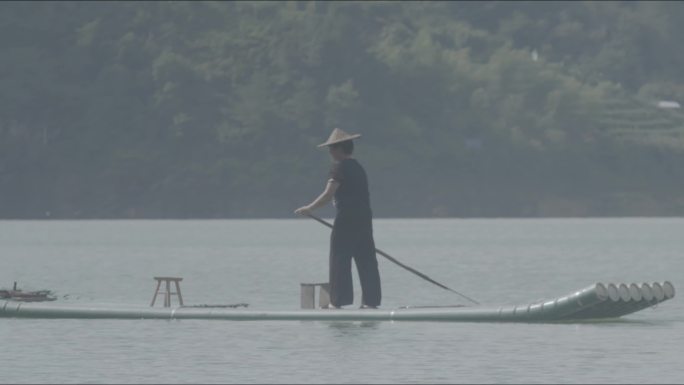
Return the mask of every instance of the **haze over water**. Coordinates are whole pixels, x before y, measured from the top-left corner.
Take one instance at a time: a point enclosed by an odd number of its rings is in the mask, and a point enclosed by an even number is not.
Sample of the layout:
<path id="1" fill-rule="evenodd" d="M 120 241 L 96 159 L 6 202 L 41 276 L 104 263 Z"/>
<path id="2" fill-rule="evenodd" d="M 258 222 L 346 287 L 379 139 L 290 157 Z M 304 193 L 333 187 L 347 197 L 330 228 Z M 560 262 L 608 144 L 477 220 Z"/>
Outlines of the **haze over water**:
<path id="1" fill-rule="evenodd" d="M 5 382 L 125 382 L 217 383 L 222 382 L 517 382 L 606 382 L 655 383 L 684 381 L 681 359 L 684 353 L 684 309 L 678 292 L 672 301 L 625 317 L 619 322 L 556 324 L 438 323 L 428 322 L 263 322 L 123 320 L 46 320 L 0 319 L 0 364 Z M 52 289 L 59 295 L 59 302 L 145 305 L 150 301 L 154 287 L 153 275 L 180 275 L 186 304 L 224 304 L 246 302 L 253 309 L 295 309 L 299 307 L 299 283 L 327 280 L 328 230 L 312 220 L 101 221 L 0 221 L 0 287 L 10 287 L 15 280 L 23 290 Z M 684 270 L 684 219 L 628 218 L 620 219 L 387 219 L 375 220 L 376 246 L 407 264 L 487 305 L 520 304 L 561 296 L 596 282 L 648 282 L 670 280 L 679 291 Z M 462 299 L 425 282 L 379 257 L 383 288 L 383 306 L 466 304 Z M 355 308 L 359 305 L 358 279 L 355 272 L 356 297 Z"/>

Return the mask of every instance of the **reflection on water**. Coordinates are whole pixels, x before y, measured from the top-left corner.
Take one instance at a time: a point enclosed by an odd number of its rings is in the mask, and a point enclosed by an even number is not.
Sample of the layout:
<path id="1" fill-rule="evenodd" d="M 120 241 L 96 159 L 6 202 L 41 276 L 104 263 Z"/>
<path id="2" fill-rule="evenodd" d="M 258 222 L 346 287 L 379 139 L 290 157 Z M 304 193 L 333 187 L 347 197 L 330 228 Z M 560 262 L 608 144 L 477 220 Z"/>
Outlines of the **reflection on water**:
<path id="1" fill-rule="evenodd" d="M 325 322 L 326 326 L 331 329 L 333 329 L 339 333 L 335 336 L 339 336 L 342 337 L 347 336 L 354 336 L 363 335 L 365 329 L 377 329 L 382 321 L 352 321 L 354 322 L 346 321 L 332 321 L 330 322 Z"/>

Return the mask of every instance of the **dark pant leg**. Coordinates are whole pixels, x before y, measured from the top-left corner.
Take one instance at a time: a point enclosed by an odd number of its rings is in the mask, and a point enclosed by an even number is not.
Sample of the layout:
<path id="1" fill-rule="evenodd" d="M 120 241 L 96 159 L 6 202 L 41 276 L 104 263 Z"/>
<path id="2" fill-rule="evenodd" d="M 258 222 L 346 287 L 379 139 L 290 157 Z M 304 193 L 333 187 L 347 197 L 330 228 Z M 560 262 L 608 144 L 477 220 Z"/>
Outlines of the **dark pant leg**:
<path id="1" fill-rule="evenodd" d="M 362 289 L 362 304 L 370 306 L 379 306 L 381 302 L 381 290 L 380 279 L 374 241 L 371 233 L 363 236 L 358 244 L 354 253 L 354 258 L 358 272 Z"/>
<path id="2" fill-rule="evenodd" d="M 336 228 L 331 235 L 331 241 L 329 267 L 330 300 L 331 304 L 337 307 L 348 305 L 353 303 L 353 286 L 351 269 L 352 253 L 353 249 L 349 247 L 349 241 L 343 232 Z"/>

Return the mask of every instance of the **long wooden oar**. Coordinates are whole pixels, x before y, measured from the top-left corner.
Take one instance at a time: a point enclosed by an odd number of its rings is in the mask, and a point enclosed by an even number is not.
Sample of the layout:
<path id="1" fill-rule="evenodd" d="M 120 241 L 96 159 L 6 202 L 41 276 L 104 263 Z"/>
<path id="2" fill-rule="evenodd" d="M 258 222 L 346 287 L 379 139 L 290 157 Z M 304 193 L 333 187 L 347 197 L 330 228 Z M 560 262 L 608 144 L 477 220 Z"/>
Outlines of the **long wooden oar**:
<path id="1" fill-rule="evenodd" d="M 375 250 L 376 252 L 392 262 L 427 281 L 428 281 L 444 289 L 452 292 L 476 304 L 480 303 L 471 298 L 448 287 L 432 279 L 426 275 L 400 262 L 391 256 L 381 250 L 376 248 Z M 322 219 L 312 214 L 306 214 L 311 218 L 324 225 L 332 229 L 333 225 Z"/>

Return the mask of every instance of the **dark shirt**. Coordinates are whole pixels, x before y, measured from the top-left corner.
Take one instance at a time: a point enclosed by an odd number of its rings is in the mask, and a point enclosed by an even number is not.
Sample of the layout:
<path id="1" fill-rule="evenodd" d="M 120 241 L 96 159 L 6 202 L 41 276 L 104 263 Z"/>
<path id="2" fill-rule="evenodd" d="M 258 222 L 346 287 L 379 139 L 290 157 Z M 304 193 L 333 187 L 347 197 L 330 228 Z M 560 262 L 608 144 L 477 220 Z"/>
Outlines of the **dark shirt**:
<path id="1" fill-rule="evenodd" d="M 339 187 L 336 191 L 334 198 L 334 202 L 337 212 L 337 218 L 361 219 L 370 221 L 372 216 L 370 202 L 367 178 L 366 172 L 356 159 L 348 158 L 334 164 L 330 173 L 331 178 L 339 183 Z"/>

